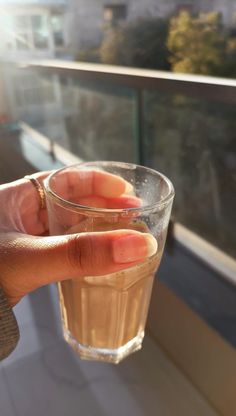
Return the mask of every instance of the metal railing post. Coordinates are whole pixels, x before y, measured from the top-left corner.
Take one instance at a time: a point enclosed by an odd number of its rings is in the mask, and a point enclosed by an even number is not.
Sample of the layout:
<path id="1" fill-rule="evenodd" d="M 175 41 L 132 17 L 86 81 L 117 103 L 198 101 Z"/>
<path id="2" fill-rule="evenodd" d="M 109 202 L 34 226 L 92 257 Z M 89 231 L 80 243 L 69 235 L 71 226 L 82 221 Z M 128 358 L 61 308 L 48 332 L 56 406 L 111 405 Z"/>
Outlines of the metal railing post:
<path id="1" fill-rule="evenodd" d="M 144 133 L 145 135 L 144 126 L 145 121 L 144 104 L 144 92 L 142 88 L 138 88 L 136 91 L 136 127 L 137 149 L 137 155 L 138 163 L 144 166 L 145 160 L 144 154 L 145 150 L 144 145 L 145 144 L 145 140 Z"/>

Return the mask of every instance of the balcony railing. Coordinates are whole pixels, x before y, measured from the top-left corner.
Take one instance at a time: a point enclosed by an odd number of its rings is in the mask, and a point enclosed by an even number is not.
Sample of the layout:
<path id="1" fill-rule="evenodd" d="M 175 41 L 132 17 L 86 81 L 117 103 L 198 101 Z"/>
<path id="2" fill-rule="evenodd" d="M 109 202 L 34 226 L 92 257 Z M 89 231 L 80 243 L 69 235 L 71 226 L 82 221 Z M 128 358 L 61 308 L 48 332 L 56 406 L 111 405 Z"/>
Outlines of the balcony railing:
<path id="1" fill-rule="evenodd" d="M 24 130 L 30 132 L 31 138 L 33 129 L 37 132 L 37 143 L 48 141 L 48 153 L 54 158 L 62 155 L 60 148 L 84 160 L 105 159 L 124 160 L 147 165 L 164 172 L 173 181 L 176 191 L 174 210 L 175 228 L 175 236 L 178 241 L 229 280 L 235 283 L 236 267 L 234 259 L 236 240 L 234 229 L 236 221 L 235 182 L 236 166 L 235 130 L 236 80 L 210 77 L 170 73 L 158 71 L 62 61 L 21 62 L 16 67 L 6 71 L 12 111 L 16 118 L 24 122 Z"/>
<path id="2" fill-rule="evenodd" d="M 23 175 L 31 170 L 46 170 L 83 160 L 113 159 L 141 163 L 162 171 L 173 181 L 176 192 L 173 214 L 172 230 L 158 274 L 160 280 L 181 298 L 211 326 L 235 347 L 236 307 L 235 303 L 236 287 L 235 234 L 236 212 L 235 186 L 236 176 L 235 112 L 236 96 L 236 80 L 219 79 L 210 77 L 183 75 L 138 69 L 54 61 L 37 61 L 2 65 L 6 99 L 14 122 L 10 128 L 20 127 L 20 134 L 0 140 L 1 151 L 7 147 L 3 153 L 1 171 L 9 172 L 9 159 L 15 165 L 10 170 L 16 171 L 21 163 Z M 159 330 L 153 314 L 152 332 L 158 336 Z M 152 303 L 156 305 L 156 294 Z"/>

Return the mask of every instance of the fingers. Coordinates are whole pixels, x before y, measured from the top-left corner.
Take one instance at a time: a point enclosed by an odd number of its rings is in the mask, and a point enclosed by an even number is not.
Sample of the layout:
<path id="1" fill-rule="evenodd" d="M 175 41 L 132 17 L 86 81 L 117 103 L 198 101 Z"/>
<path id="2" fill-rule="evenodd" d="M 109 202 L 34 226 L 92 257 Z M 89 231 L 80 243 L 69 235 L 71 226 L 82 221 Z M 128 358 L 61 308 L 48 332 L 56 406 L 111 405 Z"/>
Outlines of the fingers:
<path id="1" fill-rule="evenodd" d="M 31 176 L 39 181 L 41 185 L 43 185 L 43 181 L 54 171 L 40 171 L 42 172 L 37 172 L 31 175 L 29 176 Z"/>
<path id="2" fill-rule="evenodd" d="M 74 169 L 62 172 L 58 177 L 61 178 L 54 183 L 55 189 L 62 197 L 76 203 L 93 207 L 113 209 L 135 208 L 142 205 L 141 200 L 134 196 L 134 190 L 132 185 L 120 177 L 109 173 L 96 171 L 79 171 Z M 0 217 L 0 230 L 2 223 L 8 231 L 16 231 L 34 235 L 45 235 L 48 231 L 48 217 L 47 210 L 40 207 L 40 200 L 36 189 L 30 181 L 25 178 L 0 187 L 2 188 L 1 198 L 3 209 L 3 213 Z M 35 178 L 42 184 L 44 180 L 51 172 L 40 172 L 32 175 Z M 80 221 L 77 214 L 75 213 L 75 219 L 72 223 L 72 214 L 70 215 L 69 220 L 65 222 L 65 227 L 73 225 Z"/>
<path id="3" fill-rule="evenodd" d="M 1 202 L 0 223 L 0 231 L 18 231 L 33 234 L 39 234 L 44 233 L 47 229 L 47 215 L 46 210 L 40 210 L 40 199 L 36 189 L 28 179 L 24 178 L 19 180 L 0 186 L 0 198 Z M 48 174 L 48 172 L 41 172 L 43 173 L 33 175 L 42 181 Z"/>
<path id="4" fill-rule="evenodd" d="M 82 197 L 93 196 L 108 198 L 118 197 L 126 192 L 130 193 L 133 186 L 120 177 L 106 172 L 94 171 L 81 171 L 74 169 L 69 170 L 63 171 L 57 175 L 57 179 L 51 179 L 51 189 L 61 197 L 69 200 L 73 202 L 78 202 L 78 199 Z"/>
<path id="5" fill-rule="evenodd" d="M 141 199 L 133 195 L 133 186 L 122 178 L 105 172 L 93 171 L 80 171 L 73 169 L 67 171 L 63 171 L 57 175 L 57 179 L 51 179 L 51 189 L 60 196 L 69 201 L 84 206 L 98 208 L 114 209 L 137 208 L 142 205 Z M 53 215 L 60 218 L 56 233 L 64 234 L 73 226 L 78 226 L 78 231 L 86 231 L 84 220 L 87 218 L 81 211 L 66 210 L 59 205 L 54 205 L 54 211 Z M 51 234 L 55 234 L 54 230 Z"/>
<path id="6" fill-rule="evenodd" d="M 28 237 L 21 235 L 10 239 L 6 248 L 6 242 L 4 245 L 4 253 L 5 257 L 0 268 L 2 278 L 2 283 L 5 291 L 12 304 L 16 303 L 23 295 L 40 286 L 57 281 L 85 276 L 97 276 L 114 272 L 131 266 L 154 254 L 157 249 L 157 244 L 155 238 L 149 234 L 141 233 L 131 230 L 118 230 L 102 233 L 87 233 L 56 237 Z"/>
<path id="7" fill-rule="evenodd" d="M 134 190 L 131 184 L 120 177 L 106 172 L 94 171 L 81 171 L 74 169 L 59 172 L 56 180 L 52 181 L 52 189 L 61 197 L 70 201 L 81 205 L 99 208 L 108 208 L 112 209 L 133 208 L 140 207 L 142 203 L 141 199 L 134 196 Z M 41 184 L 50 172 L 40 172 L 33 175 Z M 46 221 L 45 213 L 42 213 L 39 217 L 41 221 Z"/>
<path id="8" fill-rule="evenodd" d="M 134 229 L 134 225 L 130 223 L 133 218 L 138 216 L 139 211 L 131 213 L 123 218 L 117 218 L 113 217 L 112 225 L 108 218 L 103 215 L 101 216 L 94 216 L 91 225 L 91 216 L 88 216 L 84 210 L 76 211 L 70 210 L 66 210 L 59 205 L 55 205 L 52 213 L 53 219 L 52 223 L 55 224 L 55 229 L 51 228 L 51 235 L 60 234 L 69 234 L 90 231 L 104 231 L 119 228 L 129 228 Z M 141 205 L 141 200 L 133 196 L 123 195 L 116 198 L 105 198 L 93 196 L 80 198 L 77 203 L 83 206 L 105 209 L 114 209 L 139 208 Z"/>
<path id="9" fill-rule="evenodd" d="M 119 197 L 107 199 L 107 207 L 111 209 L 118 209 L 133 208 L 137 208 L 141 207 L 142 204 L 142 200 L 136 196 L 122 195 Z"/>
<path id="10" fill-rule="evenodd" d="M 93 179 L 93 185 L 92 194 L 103 196 L 103 197 L 108 198 L 117 197 L 126 192 L 126 181 L 122 178 L 118 176 L 109 173 L 94 171 L 95 172 L 91 172 Z"/>
<path id="11" fill-rule="evenodd" d="M 78 200 L 78 204 L 90 207 L 101 208 L 116 209 L 133 208 L 137 208 L 141 206 L 141 199 L 134 196 L 124 195 L 120 195 L 122 196 L 111 198 L 107 198 L 96 196 L 91 196 L 80 198 Z"/>

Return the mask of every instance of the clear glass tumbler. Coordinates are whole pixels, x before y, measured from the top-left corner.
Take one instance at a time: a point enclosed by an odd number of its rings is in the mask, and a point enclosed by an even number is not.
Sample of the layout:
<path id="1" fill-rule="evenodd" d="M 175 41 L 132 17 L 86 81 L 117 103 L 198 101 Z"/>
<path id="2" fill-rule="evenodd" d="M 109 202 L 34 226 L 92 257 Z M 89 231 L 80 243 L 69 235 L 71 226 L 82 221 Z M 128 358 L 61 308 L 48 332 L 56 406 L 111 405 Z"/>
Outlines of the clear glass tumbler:
<path id="1" fill-rule="evenodd" d="M 157 252 L 143 262 L 118 272 L 97 277 L 87 276 L 80 279 L 66 280 L 58 283 L 64 338 L 79 354 L 82 359 L 96 360 L 114 363 L 118 363 L 125 357 L 141 348 L 149 305 L 154 275 L 159 266 L 164 247 L 174 194 L 174 190 L 170 180 L 160 173 L 148 168 L 132 164 L 116 162 L 89 162 L 63 168 L 53 173 L 46 179 L 45 184 L 50 234 L 57 235 L 87 232 L 95 232 L 125 229 L 131 229 L 151 234 L 157 239 Z M 82 171 L 85 175 L 89 171 L 101 171 L 122 177 L 129 185 L 127 191 L 142 200 L 142 206 L 112 209 L 91 207 L 87 201 L 84 206 L 76 201 L 76 184 L 72 189 L 69 177 L 76 183 L 76 175 Z"/>

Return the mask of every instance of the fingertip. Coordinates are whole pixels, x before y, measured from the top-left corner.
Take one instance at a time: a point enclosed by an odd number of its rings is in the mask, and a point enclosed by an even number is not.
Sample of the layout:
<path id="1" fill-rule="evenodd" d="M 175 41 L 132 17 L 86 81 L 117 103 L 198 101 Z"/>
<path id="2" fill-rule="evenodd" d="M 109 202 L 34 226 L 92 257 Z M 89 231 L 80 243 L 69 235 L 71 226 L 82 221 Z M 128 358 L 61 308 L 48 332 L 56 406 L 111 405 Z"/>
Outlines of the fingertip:
<path id="1" fill-rule="evenodd" d="M 151 257 L 152 256 L 157 252 L 158 246 L 157 240 L 155 238 L 152 234 L 148 233 L 144 233 L 142 234 L 145 239 L 146 243 L 147 251 L 147 257 Z"/>
<path id="2" fill-rule="evenodd" d="M 126 181 L 122 178 L 116 175 L 111 174 L 106 172 L 99 172 L 95 171 L 94 174 L 94 193 L 97 195 L 102 196 L 106 198 L 110 198 L 119 196 L 125 192 L 126 186 Z"/>
<path id="3" fill-rule="evenodd" d="M 78 202 L 79 204 L 85 206 L 83 207 L 98 208 L 106 208 L 107 206 L 107 201 L 104 197 L 96 196 L 89 196 L 87 197 L 79 198 Z"/>
<path id="4" fill-rule="evenodd" d="M 122 195 L 119 197 L 109 198 L 107 201 L 108 208 L 113 209 L 122 209 L 133 208 L 137 208 L 141 207 L 142 203 L 141 199 L 135 196 L 129 195 Z"/>
<path id="5" fill-rule="evenodd" d="M 135 231 L 131 230 L 127 230 L 119 235 L 115 236 L 112 243 L 113 257 L 114 262 L 120 264 L 134 262 L 139 262 L 144 260 L 145 258 L 150 257 L 156 253 L 158 247 L 156 239 L 152 235 L 148 233 L 142 233 Z"/>
<path id="6" fill-rule="evenodd" d="M 134 188 L 132 184 L 131 183 L 126 181 L 125 194 L 127 195 L 131 195 L 135 196 Z"/>

